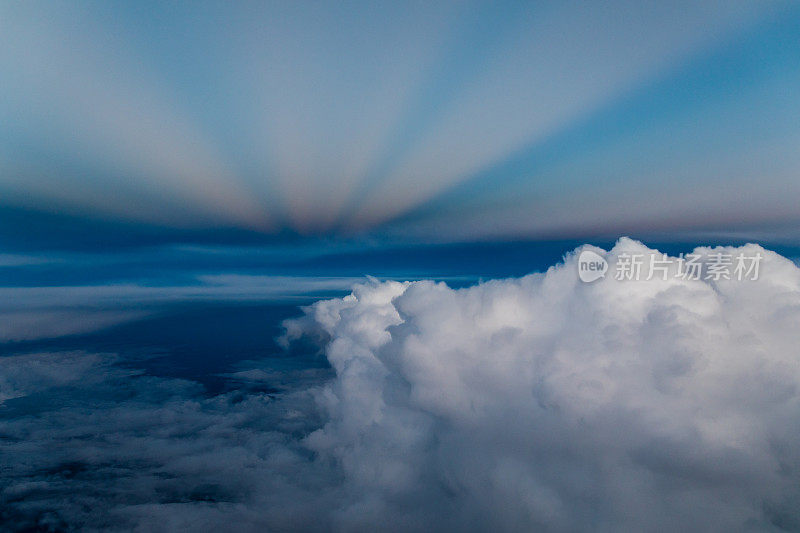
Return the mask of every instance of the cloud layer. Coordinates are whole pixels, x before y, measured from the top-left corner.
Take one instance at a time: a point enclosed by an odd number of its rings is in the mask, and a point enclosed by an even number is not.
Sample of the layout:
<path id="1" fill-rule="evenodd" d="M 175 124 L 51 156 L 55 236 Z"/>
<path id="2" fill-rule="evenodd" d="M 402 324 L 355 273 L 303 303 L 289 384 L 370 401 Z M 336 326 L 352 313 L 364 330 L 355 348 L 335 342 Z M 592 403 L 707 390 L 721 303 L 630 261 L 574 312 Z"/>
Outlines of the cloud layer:
<path id="1" fill-rule="evenodd" d="M 758 281 L 675 279 L 619 282 L 610 275 L 589 285 L 578 280 L 575 252 L 544 273 L 488 282 L 458 290 L 433 282 L 369 282 L 356 286 L 350 296 L 316 302 L 301 318 L 286 321 L 286 343 L 309 337 L 319 342 L 336 375 L 319 368 L 275 373 L 262 362 L 251 362 L 232 375 L 239 388 L 210 397 L 194 382 L 144 375 L 112 355 L 80 352 L 17 355 L 0 359 L 0 477 L 0 521 L 17 528 L 95 528 L 152 531 L 183 529 L 415 530 L 526 531 L 797 530 L 800 526 L 800 363 L 800 269 L 789 260 L 752 244 L 738 249 L 698 249 L 697 253 L 763 254 Z M 612 264 L 622 253 L 654 253 L 639 243 L 623 238 L 609 253 L 592 247 Z"/>

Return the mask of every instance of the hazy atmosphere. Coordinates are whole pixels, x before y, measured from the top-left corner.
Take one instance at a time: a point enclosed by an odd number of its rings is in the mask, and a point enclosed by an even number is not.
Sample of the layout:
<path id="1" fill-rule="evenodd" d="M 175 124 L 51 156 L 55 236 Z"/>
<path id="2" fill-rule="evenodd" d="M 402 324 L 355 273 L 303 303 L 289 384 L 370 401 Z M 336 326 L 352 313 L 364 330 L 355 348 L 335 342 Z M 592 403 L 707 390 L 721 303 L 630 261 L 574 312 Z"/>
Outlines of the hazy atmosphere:
<path id="1" fill-rule="evenodd" d="M 344 531 L 579 531 L 800 531 L 800 68 L 800 4 L 791 1 L 427 2 L 125 2 L 0 0 L 0 531 Z"/>

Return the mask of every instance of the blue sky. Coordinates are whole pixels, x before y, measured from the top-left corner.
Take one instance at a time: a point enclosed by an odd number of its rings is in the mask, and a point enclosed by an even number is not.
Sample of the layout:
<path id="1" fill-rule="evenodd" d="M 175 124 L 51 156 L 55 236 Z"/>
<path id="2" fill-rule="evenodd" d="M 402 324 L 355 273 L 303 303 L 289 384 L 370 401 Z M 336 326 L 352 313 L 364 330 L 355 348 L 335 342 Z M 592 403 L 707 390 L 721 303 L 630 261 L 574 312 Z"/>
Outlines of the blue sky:
<path id="1" fill-rule="evenodd" d="M 775 0 L 478 2 L 474 1 L 0 1 L 0 527 L 23 531 L 650 531 L 655 530 L 800 531 L 800 178 L 800 2 Z M 580 250 L 592 250 L 610 263 L 632 254 L 678 266 L 693 249 L 707 258 L 740 255 L 763 258 L 759 280 L 674 277 L 619 281 L 611 275 L 584 284 L 578 274 Z"/>
<path id="2" fill-rule="evenodd" d="M 403 242 L 604 237 L 711 235 L 797 242 L 800 120 L 800 8 L 792 2 L 616 2 L 589 5 L 582 2 L 290 3 L 4 2 L 0 8 L 0 234 L 3 244 L 102 241 L 108 234 L 120 243 L 202 241 L 226 244 L 302 237 L 389 238 Z"/>

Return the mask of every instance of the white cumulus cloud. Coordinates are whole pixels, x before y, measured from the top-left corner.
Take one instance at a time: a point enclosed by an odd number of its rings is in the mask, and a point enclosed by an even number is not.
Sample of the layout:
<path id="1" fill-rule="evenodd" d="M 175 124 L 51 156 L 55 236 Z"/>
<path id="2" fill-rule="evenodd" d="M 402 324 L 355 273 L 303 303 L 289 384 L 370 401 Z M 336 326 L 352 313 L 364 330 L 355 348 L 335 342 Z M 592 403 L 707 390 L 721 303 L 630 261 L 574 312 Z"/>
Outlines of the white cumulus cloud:
<path id="1" fill-rule="evenodd" d="M 675 277 L 677 265 L 673 264 L 666 280 L 617 281 L 612 274 L 589 285 L 578 280 L 575 253 L 547 272 L 516 279 L 497 280 L 458 290 L 433 282 L 373 282 L 358 286 L 349 297 L 315 303 L 303 318 L 286 323 L 289 338 L 311 331 L 327 340 L 327 356 L 338 375 L 317 396 L 329 419 L 324 426 L 306 437 L 306 446 L 342 468 L 344 502 L 332 515 L 333 524 L 348 531 L 378 525 L 398 529 L 551 530 L 558 531 L 775 530 L 800 528 L 800 270 L 789 260 L 753 244 L 739 248 L 697 248 L 706 263 L 713 253 L 763 255 L 758 280 L 688 280 Z M 622 238 L 610 252 L 600 251 L 613 265 L 621 253 L 650 255 L 656 252 L 635 241 Z"/>

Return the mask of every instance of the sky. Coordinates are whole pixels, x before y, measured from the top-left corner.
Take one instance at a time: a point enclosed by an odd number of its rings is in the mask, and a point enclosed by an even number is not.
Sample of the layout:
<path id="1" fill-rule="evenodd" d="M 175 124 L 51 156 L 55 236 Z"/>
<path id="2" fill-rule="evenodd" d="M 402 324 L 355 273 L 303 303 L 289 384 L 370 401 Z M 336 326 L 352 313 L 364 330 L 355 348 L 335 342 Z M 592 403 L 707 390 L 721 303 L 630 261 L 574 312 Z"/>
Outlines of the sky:
<path id="1" fill-rule="evenodd" d="M 542 2 L 37 1 L 0 0 L 0 531 L 219 531 L 430 532 L 800 531 L 800 139 L 800 3 L 789 0 Z M 664 274 L 625 280 L 618 269 L 636 258 Z M 757 275 L 738 280 L 732 265 L 742 256 L 759 261 Z M 683 270 L 690 256 L 700 268 L 695 279 Z M 730 276 L 716 278 L 727 257 Z"/>
<path id="2" fill-rule="evenodd" d="M 0 242 L 7 247 L 80 247 L 187 241 L 231 244 L 292 239 L 381 239 L 403 243 L 603 237 L 712 235 L 797 242 L 800 104 L 795 96 L 800 88 L 800 8 L 793 2 L 468 2 L 359 3 L 283 2 L 7 2 L 0 4 Z"/>

